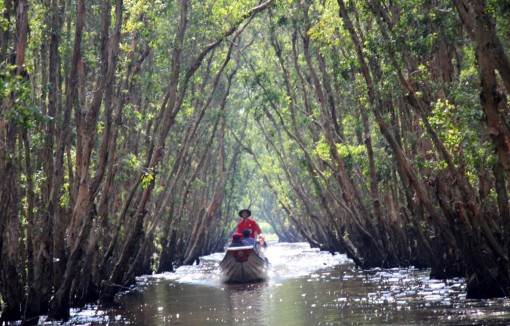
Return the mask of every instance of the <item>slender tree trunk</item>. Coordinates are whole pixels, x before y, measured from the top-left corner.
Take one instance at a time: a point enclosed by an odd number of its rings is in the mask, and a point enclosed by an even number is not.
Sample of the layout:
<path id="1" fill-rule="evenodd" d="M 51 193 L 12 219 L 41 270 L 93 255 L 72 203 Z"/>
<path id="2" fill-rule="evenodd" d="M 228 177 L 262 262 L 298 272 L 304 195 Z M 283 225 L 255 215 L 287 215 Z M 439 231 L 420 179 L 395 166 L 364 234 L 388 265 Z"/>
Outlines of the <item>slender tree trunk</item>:
<path id="1" fill-rule="evenodd" d="M 0 62 L 3 62 L 2 63 L 6 61 L 8 57 L 8 55 L 7 51 L 9 42 L 10 34 L 9 28 L 1 28 L 0 31 Z M 12 4 L 12 0 L 5 0 L 4 3 L 4 9 L 5 9 L 2 14 L 4 21 L 8 22 L 10 26 L 11 21 L 10 16 L 11 18 L 11 12 L 13 7 Z"/>
<path id="2" fill-rule="evenodd" d="M 162 153 L 167 135 L 177 113 L 179 109 L 175 109 L 177 90 L 179 80 L 182 49 L 187 26 L 188 0 L 182 0 L 181 5 L 181 10 L 179 27 L 175 39 L 175 46 L 172 58 L 172 73 L 167 95 L 168 101 L 165 100 L 163 115 L 163 125 L 154 153 L 151 148 L 148 152 L 153 153 L 149 158 L 149 163 L 147 169 L 150 173 L 154 173 L 154 170 L 162 157 Z M 113 297 L 118 290 L 118 286 L 124 277 L 125 266 L 128 260 L 133 254 L 135 249 L 136 241 L 140 234 L 143 220 L 146 214 L 146 206 L 150 198 L 152 190 L 154 186 L 154 181 L 151 181 L 149 185 L 143 191 L 136 211 L 134 215 L 134 223 L 127 235 L 119 257 L 112 272 L 107 285 L 102 290 L 101 297 L 101 301 L 105 303 L 109 303 L 113 301 Z"/>
<path id="3" fill-rule="evenodd" d="M 228 92 L 226 93 L 220 113 L 220 125 L 218 135 L 219 148 L 218 150 L 219 170 L 220 168 L 219 174 L 211 200 L 204 211 L 197 228 L 191 235 L 192 242 L 185 253 L 184 256 L 183 264 L 189 264 L 198 259 L 200 246 L 211 225 L 213 218 L 219 214 L 220 206 L 225 194 L 226 175 L 225 156 L 224 140 L 225 126 L 225 119 L 222 113 L 225 106 L 225 102 Z"/>
<path id="4" fill-rule="evenodd" d="M 85 23 L 85 0 L 79 0 L 77 4 L 77 18 L 75 30 L 75 37 L 68 84 L 66 91 L 66 105 L 62 124 L 63 128 L 60 136 L 56 159 L 54 174 L 54 178 L 55 182 L 52 190 L 51 201 L 49 205 L 52 213 L 55 214 L 54 223 L 54 257 L 60 260 L 65 259 L 62 255 L 65 251 L 63 242 L 65 230 L 67 224 L 64 217 L 59 212 L 59 208 L 60 188 L 63 181 L 63 157 L 65 149 L 69 143 L 69 126 L 72 109 L 76 106 L 78 95 L 78 70 L 82 59 L 81 46 Z M 62 275 L 62 282 L 58 281 L 59 288 L 52 301 L 50 310 L 49 317 L 57 320 L 69 318 L 69 293 L 73 276 L 76 265 L 69 265 L 70 257 L 65 257 L 67 261 L 65 271 Z M 61 277 L 57 274 L 57 280 Z M 77 253 L 75 247 L 75 255 Z"/>
<path id="5" fill-rule="evenodd" d="M 20 230 L 19 220 L 20 208 L 18 182 L 17 178 L 18 172 L 14 159 L 17 153 L 16 140 L 20 131 L 25 126 L 19 126 L 15 118 L 6 119 L 2 117 L 0 121 L 0 180 L 2 180 L 0 187 L 0 253 L 1 257 L 0 280 L 0 291 L 4 305 L 0 318 L 0 322 L 17 320 L 22 318 L 21 310 L 24 293 L 21 276 L 26 274 L 18 262 L 22 256 L 19 242 Z M 14 62 L 17 68 L 12 77 L 24 80 L 28 76 L 25 66 L 25 56 L 28 28 L 28 2 L 20 0 L 17 4 L 16 13 L 16 36 Z M 16 98 L 19 94 L 12 92 L 5 97 L 0 109 L 3 116 L 15 110 Z"/>
<path id="6" fill-rule="evenodd" d="M 396 161 L 402 168 L 408 181 L 413 187 L 417 197 L 429 213 L 450 248 L 455 248 L 455 242 L 454 237 L 443 219 L 434 207 L 430 199 L 424 186 L 413 167 L 410 165 L 388 126 L 381 113 L 380 106 L 380 100 L 377 98 L 368 66 L 365 60 L 360 42 L 358 37 L 354 30 L 352 23 L 347 13 L 343 0 L 338 0 L 340 11 L 340 15 L 346 25 L 354 44 L 363 75 L 366 81 L 368 89 L 370 101 L 373 111 L 382 133 L 391 147 L 396 157 Z"/>
<path id="7" fill-rule="evenodd" d="M 0 191 L 0 252 L 1 256 L 0 281 L 2 300 L 4 304 L 0 318 L 0 323 L 22 319 L 21 309 L 23 296 L 23 288 L 20 276 L 22 272 L 18 263 L 20 252 L 18 241 L 19 235 L 19 223 L 18 219 L 19 209 L 19 191 L 17 185 L 17 174 L 16 167 L 10 156 L 16 152 L 16 148 L 15 143 L 16 139 L 17 127 L 13 121 L 0 120 L 0 140 L 2 144 L 0 147 L 0 176 L 2 181 Z M 3 103 L 4 108 L 7 103 Z"/>

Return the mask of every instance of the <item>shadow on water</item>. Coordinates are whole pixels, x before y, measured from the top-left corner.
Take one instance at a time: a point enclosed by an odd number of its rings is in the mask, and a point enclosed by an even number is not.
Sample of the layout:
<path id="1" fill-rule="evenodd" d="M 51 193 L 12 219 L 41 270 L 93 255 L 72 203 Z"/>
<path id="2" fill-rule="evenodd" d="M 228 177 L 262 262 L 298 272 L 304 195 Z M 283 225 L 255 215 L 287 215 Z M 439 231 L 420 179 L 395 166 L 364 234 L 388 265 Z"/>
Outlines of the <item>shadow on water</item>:
<path id="1" fill-rule="evenodd" d="M 427 271 L 412 269 L 402 269 L 358 271 L 344 255 L 333 255 L 310 248 L 306 243 L 294 244 L 273 244 L 266 253 L 271 263 L 269 278 L 261 282 L 249 284 L 222 284 L 218 269 L 223 253 L 218 253 L 201 258 L 201 265 L 180 267 L 176 272 L 140 277 L 136 288 L 115 298 L 118 306 L 104 310 L 94 307 L 74 311 L 70 324 L 97 325 L 317 325 L 510 325 L 510 299 L 480 300 L 466 300 L 465 295 L 465 283 L 461 278 L 446 281 L 429 280 Z"/>

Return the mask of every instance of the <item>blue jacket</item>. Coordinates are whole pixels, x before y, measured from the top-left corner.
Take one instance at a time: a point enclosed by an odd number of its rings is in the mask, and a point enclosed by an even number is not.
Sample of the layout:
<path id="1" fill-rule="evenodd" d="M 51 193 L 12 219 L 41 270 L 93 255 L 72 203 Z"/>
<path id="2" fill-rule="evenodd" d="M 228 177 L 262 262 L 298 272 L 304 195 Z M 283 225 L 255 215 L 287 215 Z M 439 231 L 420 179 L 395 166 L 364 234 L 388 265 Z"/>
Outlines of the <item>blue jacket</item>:
<path id="1" fill-rule="evenodd" d="M 242 240 L 242 243 L 247 246 L 254 246 L 255 244 L 255 242 L 253 238 L 244 238 L 246 239 Z"/>

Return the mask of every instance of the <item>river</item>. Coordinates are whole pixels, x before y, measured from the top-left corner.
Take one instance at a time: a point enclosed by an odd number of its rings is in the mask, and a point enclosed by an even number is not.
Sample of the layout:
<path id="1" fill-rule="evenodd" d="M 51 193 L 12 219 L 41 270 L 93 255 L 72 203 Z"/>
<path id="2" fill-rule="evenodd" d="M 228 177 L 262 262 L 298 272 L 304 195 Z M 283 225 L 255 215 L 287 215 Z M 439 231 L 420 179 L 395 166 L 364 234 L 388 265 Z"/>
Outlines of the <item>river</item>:
<path id="1" fill-rule="evenodd" d="M 72 311 L 72 319 L 66 324 L 99 325 L 269 325 L 494 325 L 510 325 L 510 299 L 478 300 L 468 300 L 465 296 L 465 283 L 463 279 L 452 279 L 447 281 L 429 280 L 427 272 L 411 268 L 386 270 L 378 269 L 367 271 L 356 270 L 352 262 L 343 255 L 333 255 L 310 248 L 308 244 L 275 243 L 268 247 L 266 254 L 271 264 L 268 279 L 259 283 L 234 285 L 222 283 L 218 269 L 223 253 L 216 253 L 202 258 L 199 265 L 179 267 L 176 272 L 139 277 L 135 288 L 118 296 L 115 307 L 104 310 L 94 306 Z"/>

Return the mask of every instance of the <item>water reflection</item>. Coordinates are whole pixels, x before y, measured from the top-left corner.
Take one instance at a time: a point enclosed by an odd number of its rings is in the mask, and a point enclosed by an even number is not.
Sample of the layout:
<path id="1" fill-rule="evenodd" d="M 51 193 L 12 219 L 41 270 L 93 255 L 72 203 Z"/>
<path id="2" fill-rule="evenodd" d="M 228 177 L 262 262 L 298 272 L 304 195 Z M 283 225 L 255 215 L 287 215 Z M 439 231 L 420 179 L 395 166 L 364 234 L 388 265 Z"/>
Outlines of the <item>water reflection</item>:
<path id="1" fill-rule="evenodd" d="M 376 325 L 382 324 L 403 325 L 427 325 L 447 324 L 454 325 L 477 324 L 503 325 L 510 324 L 509 299 L 488 300 L 465 300 L 465 282 L 461 279 L 455 279 L 444 282 L 428 279 L 428 271 L 404 269 L 357 271 L 344 255 L 332 255 L 309 248 L 307 244 L 274 244 L 266 253 L 272 265 L 268 280 L 251 284 L 223 284 L 217 267 L 224 254 L 219 253 L 202 258 L 201 265 L 180 267 L 177 272 L 141 277 L 135 290 L 117 297 L 118 307 L 104 311 L 91 307 L 82 311 L 75 311 L 71 324 L 118 325 L 124 324 L 143 325 Z"/>

